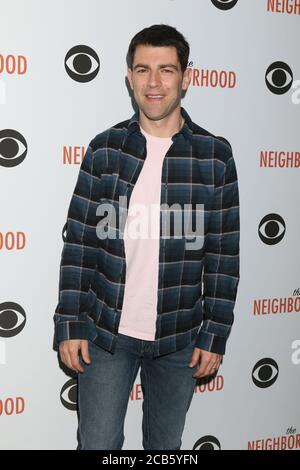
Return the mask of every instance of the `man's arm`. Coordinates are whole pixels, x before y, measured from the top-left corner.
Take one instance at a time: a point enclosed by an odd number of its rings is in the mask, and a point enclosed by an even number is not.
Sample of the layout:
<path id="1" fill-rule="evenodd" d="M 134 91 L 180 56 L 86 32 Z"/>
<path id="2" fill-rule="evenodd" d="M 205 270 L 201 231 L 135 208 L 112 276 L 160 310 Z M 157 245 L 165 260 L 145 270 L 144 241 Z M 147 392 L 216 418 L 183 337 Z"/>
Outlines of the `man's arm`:
<path id="1" fill-rule="evenodd" d="M 55 344 L 63 340 L 76 339 L 88 339 L 88 335 L 86 315 L 86 305 L 87 295 L 92 277 L 94 273 L 97 256 L 96 216 L 97 196 L 100 180 L 94 172 L 92 140 L 87 149 L 80 167 L 79 174 L 69 207 L 67 217 L 67 226 L 66 237 L 61 255 L 59 289 L 59 299 L 53 319 L 55 324 Z"/>
<path id="2" fill-rule="evenodd" d="M 219 181 L 215 181 L 215 187 L 205 244 L 205 257 L 203 273 L 203 321 L 196 338 L 195 347 L 211 352 L 224 355 L 226 342 L 231 330 L 234 319 L 233 311 L 235 303 L 239 281 L 239 251 L 240 231 L 239 208 L 239 194 L 237 174 L 235 163 L 230 145 L 226 146 L 225 151 L 227 155 L 225 162 L 218 159 L 217 164 L 223 166 Z M 219 152 L 223 145 L 219 142 L 215 145 Z"/>

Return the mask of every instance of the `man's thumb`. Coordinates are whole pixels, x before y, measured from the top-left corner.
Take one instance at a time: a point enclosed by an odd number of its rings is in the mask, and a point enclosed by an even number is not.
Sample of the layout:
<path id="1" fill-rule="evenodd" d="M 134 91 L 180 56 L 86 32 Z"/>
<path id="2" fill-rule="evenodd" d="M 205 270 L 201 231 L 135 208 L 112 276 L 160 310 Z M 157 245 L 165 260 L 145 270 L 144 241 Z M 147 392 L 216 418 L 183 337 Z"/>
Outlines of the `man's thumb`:
<path id="1" fill-rule="evenodd" d="M 194 367 L 196 365 L 200 355 L 200 351 L 194 350 L 191 360 L 189 364 L 189 367 Z"/>

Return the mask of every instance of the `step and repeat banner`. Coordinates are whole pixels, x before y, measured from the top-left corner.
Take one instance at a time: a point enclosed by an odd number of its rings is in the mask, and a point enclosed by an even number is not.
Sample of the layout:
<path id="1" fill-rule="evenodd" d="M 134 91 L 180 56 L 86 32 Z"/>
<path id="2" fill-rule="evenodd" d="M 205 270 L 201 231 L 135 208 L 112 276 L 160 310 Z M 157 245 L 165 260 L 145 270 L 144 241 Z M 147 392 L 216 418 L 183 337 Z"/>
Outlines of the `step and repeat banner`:
<path id="1" fill-rule="evenodd" d="M 146 26 L 163 22 L 175 27 L 187 38 L 191 48 L 189 66 L 192 70 L 192 81 L 182 103 L 194 121 L 214 134 L 224 136 L 232 145 L 239 179 L 241 236 L 241 272 L 233 326 L 222 365 L 213 381 L 202 381 L 195 389 L 182 440 L 182 449 L 211 450 L 242 449 L 300 449 L 300 322 L 299 234 L 300 96 L 300 0 L 120 0 L 2 1 L 0 39 L 0 237 L 0 449 L 75 449 L 77 445 L 77 377 L 59 364 L 57 351 L 53 349 L 53 317 L 58 298 L 59 266 L 68 207 L 87 145 L 96 134 L 121 121 L 130 118 L 134 111 L 126 81 L 126 53 L 131 38 Z M 139 373 L 130 395 L 125 425 L 124 449 L 142 449 L 142 391 Z"/>

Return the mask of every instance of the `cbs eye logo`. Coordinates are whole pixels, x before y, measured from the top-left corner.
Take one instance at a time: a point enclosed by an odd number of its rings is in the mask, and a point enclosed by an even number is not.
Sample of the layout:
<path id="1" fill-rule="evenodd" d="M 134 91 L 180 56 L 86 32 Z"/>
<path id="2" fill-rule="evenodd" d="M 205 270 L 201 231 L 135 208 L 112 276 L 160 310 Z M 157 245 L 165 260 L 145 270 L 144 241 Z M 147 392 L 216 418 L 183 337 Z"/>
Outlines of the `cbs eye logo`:
<path id="1" fill-rule="evenodd" d="M 72 48 L 67 52 L 64 63 L 67 74 L 74 80 L 81 83 L 88 82 L 94 79 L 97 75 L 99 71 L 100 67 L 100 61 L 98 56 L 96 52 L 91 48 L 87 46 L 83 45 L 77 45 Z"/>
<path id="2" fill-rule="evenodd" d="M 278 366 L 274 359 L 269 358 L 265 358 L 257 362 L 252 371 L 252 379 L 255 385 L 260 388 L 265 388 L 269 387 L 274 384 L 278 377 L 279 371 Z"/>
<path id="3" fill-rule="evenodd" d="M 73 411 L 77 410 L 77 380 L 75 379 L 69 379 L 64 385 L 61 390 L 60 394 L 60 398 L 61 402 L 65 408 L 66 408 Z"/>
<path id="4" fill-rule="evenodd" d="M 20 164 L 25 158 L 27 154 L 28 147 L 24 136 L 15 130 L 11 129 L 5 129 L 0 131 L 0 165 L 4 167 L 14 167 Z"/>
<path id="5" fill-rule="evenodd" d="M 219 441 L 216 437 L 209 435 L 201 437 L 199 440 L 198 439 L 194 445 L 192 450 L 221 450 L 221 446 Z"/>
<path id="6" fill-rule="evenodd" d="M 293 74 L 291 68 L 285 63 L 280 61 L 276 61 L 269 66 L 265 74 L 265 81 L 268 88 L 273 94 L 281 95 L 287 92 L 291 87 L 293 83 Z"/>
<path id="7" fill-rule="evenodd" d="M 228 10 L 232 8 L 236 5 L 238 0 L 211 0 L 214 6 L 221 10 Z"/>
<path id="8" fill-rule="evenodd" d="M 270 245 L 274 245 L 280 242 L 283 238 L 285 234 L 286 228 L 285 222 L 281 216 L 274 213 L 272 213 L 265 216 L 261 221 L 258 228 L 258 233 L 260 238 L 265 244 Z"/>
<path id="9" fill-rule="evenodd" d="M 6 338 L 15 336 L 20 333 L 23 329 L 25 325 L 26 321 L 26 315 L 24 310 L 19 304 L 12 302 L 4 302 L 0 304 L 0 337 Z"/>

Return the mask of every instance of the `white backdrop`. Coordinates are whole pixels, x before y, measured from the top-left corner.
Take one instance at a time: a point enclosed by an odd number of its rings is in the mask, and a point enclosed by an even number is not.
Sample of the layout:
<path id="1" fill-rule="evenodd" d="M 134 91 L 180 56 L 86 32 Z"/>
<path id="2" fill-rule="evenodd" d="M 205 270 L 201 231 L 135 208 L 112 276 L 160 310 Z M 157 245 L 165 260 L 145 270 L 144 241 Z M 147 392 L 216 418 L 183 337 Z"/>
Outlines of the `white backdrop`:
<path id="1" fill-rule="evenodd" d="M 241 276 L 235 310 L 235 320 L 222 365 L 216 378 L 208 385 L 197 388 L 186 421 L 182 449 L 300 448 L 300 416 L 299 405 L 300 339 L 299 316 L 300 306 L 299 249 L 299 161 L 300 65 L 299 61 L 300 17 L 300 1 L 237 0 L 122 0 L 104 1 L 54 0 L 42 2 L 35 0 L 1 0 L 0 56 L 0 245 L 0 449 L 73 449 L 77 446 L 76 382 L 59 367 L 56 353 L 53 349 L 53 316 L 58 297 L 59 264 L 63 242 L 62 233 L 70 200 L 78 174 L 82 153 L 95 135 L 114 124 L 130 117 L 134 112 L 125 82 L 127 48 L 135 32 L 151 24 L 166 23 L 176 27 L 191 44 L 190 64 L 195 78 L 182 103 L 194 121 L 214 134 L 226 137 L 232 145 L 239 178 L 241 229 Z M 124 449 L 142 449 L 142 392 L 138 373 L 126 416 Z M 79 62 L 74 58 L 69 61 L 72 73 L 65 66 L 66 55 L 76 46 L 89 46 L 101 65 L 90 81 L 80 81 Z M 212 82 L 214 77 L 232 79 L 230 86 Z M 90 57 L 92 73 L 98 63 Z M 63 159 L 68 153 L 71 164 Z"/>

